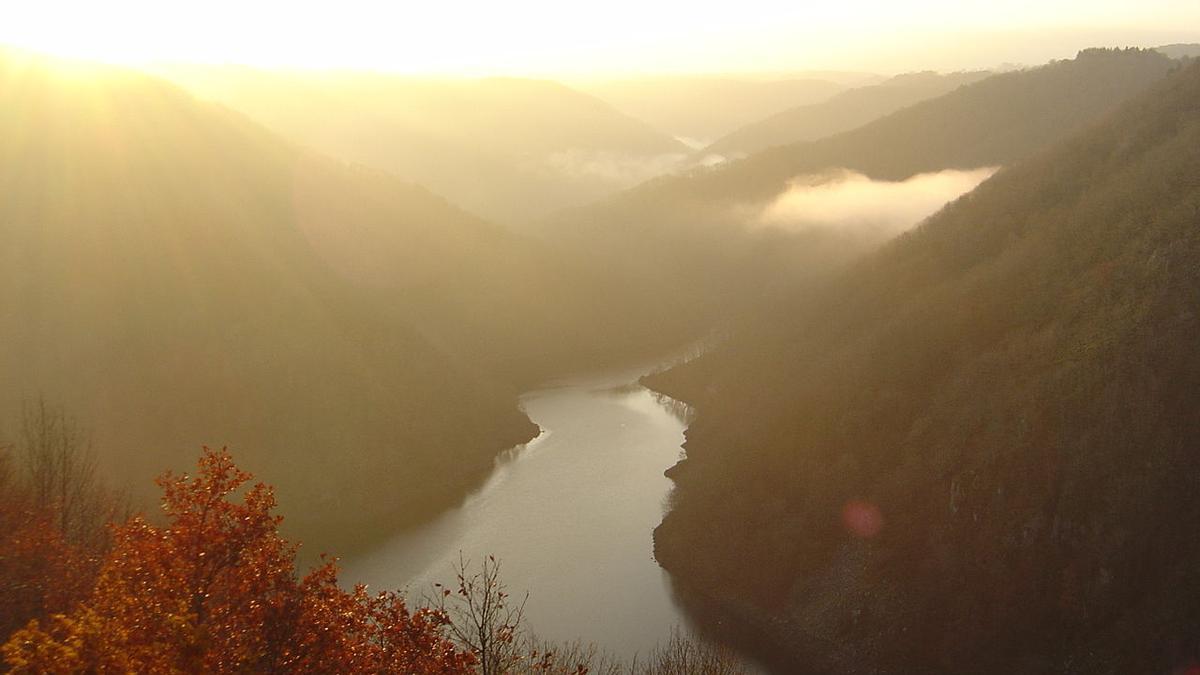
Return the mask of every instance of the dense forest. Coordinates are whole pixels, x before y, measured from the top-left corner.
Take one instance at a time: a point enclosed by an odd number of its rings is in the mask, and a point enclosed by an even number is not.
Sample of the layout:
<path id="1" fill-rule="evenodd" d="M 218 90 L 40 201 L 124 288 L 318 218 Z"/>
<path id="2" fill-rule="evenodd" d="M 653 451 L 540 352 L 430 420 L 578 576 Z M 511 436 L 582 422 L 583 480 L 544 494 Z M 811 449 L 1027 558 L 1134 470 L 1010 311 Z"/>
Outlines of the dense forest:
<path id="1" fill-rule="evenodd" d="M 1187 666 L 1200 647 L 1195 638 L 1200 612 L 1194 531 L 1200 523 L 1195 491 L 1200 365 L 1195 348 L 1200 260 L 1200 64 L 1176 72 L 1095 126 L 1004 170 L 924 224 L 811 291 L 793 294 L 720 348 L 695 362 L 652 378 L 653 385 L 696 406 L 699 415 L 688 431 L 687 458 L 669 472 L 678 484 L 671 511 L 656 533 L 657 558 L 694 593 L 771 636 L 775 658 L 835 672 L 1160 673 Z"/>

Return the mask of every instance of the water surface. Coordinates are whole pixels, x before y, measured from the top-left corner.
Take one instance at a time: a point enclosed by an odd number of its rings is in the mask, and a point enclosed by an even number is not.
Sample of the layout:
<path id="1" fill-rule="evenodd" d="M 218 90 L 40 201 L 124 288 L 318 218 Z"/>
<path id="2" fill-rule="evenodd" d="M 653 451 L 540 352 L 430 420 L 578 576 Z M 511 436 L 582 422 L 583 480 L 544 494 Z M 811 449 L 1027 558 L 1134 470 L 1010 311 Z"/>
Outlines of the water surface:
<path id="1" fill-rule="evenodd" d="M 625 659 L 645 652 L 668 637 L 675 626 L 686 626 L 684 615 L 675 603 L 666 574 L 652 558 L 652 530 L 660 523 L 671 484 L 662 472 L 679 460 L 685 426 L 683 406 L 635 384 L 643 369 L 575 380 L 525 394 L 521 401 L 526 412 L 543 430 L 537 439 L 503 453 L 488 481 L 461 506 L 420 527 L 399 534 L 373 551 L 345 561 L 344 580 L 368 583 L 374 588 L 405 588 L 416 599 L 435 582 L 451 583 L 459 551 L 474 561 L 491 554 L 501 560 L 504 580 L 515 597 L 529 591 L 525 620 L 541 638 L 558 641 L 581 638 Z"/>

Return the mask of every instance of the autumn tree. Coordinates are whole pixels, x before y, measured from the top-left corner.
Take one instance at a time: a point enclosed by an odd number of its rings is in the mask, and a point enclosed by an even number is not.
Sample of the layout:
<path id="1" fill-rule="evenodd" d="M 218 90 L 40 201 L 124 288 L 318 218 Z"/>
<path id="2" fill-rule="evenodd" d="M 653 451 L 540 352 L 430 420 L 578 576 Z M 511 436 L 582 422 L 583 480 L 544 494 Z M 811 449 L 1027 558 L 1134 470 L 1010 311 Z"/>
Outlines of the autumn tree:
<path id="1" fill-rule="evenodd" d="M 68 540 L 94 552 L 101 552 L 109 543 L 108 522 L 129 516 L 127 498 L 103 486 L 97 476 L 97 461 L 90 435 L 64 407 L 52 404 L 43 398 L 23 403 L 18 441 L 12 450 L 19 464 L 21 479 L 34 508 L 39 512 L 52 513 L 58 529 Z"/>
<path id="2" fill-rule="evenodd" d="M 555 643 L 539 639 L 526 624 L 524 612 L 529 593 L 514 597 L 502 579 L 501 562 L 492 556 L 484 556 L 477 567 L 461 553 L 453 569 L 456 580 L 450 585 L 434 584 L 434 592 L 426 597 L 427 604 L 438 609 L 448 622 L 448 637 L 461 648 L 476 656 L 476 670 L 482 675 L 736 675 L 747 672 L 746 665 L 729 649 L 675 629 L 667 642 L 626 664 L 594 645 L 583 641 Z"/>
<path id="3" fill-rule="evenodd" d="M 461 554 L 455 568 L 455 581 L 452 587 L 435 584 L 435 593 L 427 599 L 447 617 L 449 634 L 456 643 L 476 656 L 480 673 L 484 675 L 495 675 L 511 671 L 528 658 L 532 650 L 523 622 L 527 592 L 518 603 L 511 597 L 500 576 L 501 564 L 492 556 L 487 556 L 477 571 Z"/>
<path id="4" fill-rule="evenodd" d="M 122 520 L 128 509 L 124 497 L 104 487 L 96 477 L 95 461 L 88 435 L 64 409 L 40 399 L 24 404 L 14 440 L 0 444 L 0 642 L 31 619 L 44 619 L 52 614 L 66 612 L 90 592 L 103 557 L 111 542 L 109 521 Z"/>
<path id="5" fill-rule="evenodd" d="M 139 516 L 115 528 L 113 547 L 90 594 L 72 611 L 31 623 L 15 633 L 2 649 L 6 664 L 17 673 L 101 671 L 189 673 L 268 672 L 330 672 L 363 673 L 398 672 L 449 673 L 471 672 L 475 656 L 456 648 L 443 634 L 446 615 L 431 609 L 408 610 L 403 598 L 393 592 L 370 596 L 362 585 L 347 593 L 338 586 L 336 561 L 328 560 L 301 579 L 295 572 L 296 546 L 280 537 L 273 490 L 237 468 L 228 452 L 204 449 L 197 476 L 167 474 L 159 479 L 167 524 L 158 526 Z"/>
<path id="6" fill-rule="evenodd" d="M 630 675 L 739 675 L 749 672 L 747 666 L 731 649 L 684 633 L 677 628 L 665 644 L 660 644 L 648 653 L 646 657 L 635 662 L 629 670 Z"/>
<path id="7" fill-rule="evenodd" d="M 426 597 L 426 603 L 446 618 L 448 636 L 459 647 L 475 656 L 477 673 L 484 675 L 617 675 L 624 671 L 618 661 L 599 651 L 595 645 L 580 641 L 558 644 L 541 640 L 529 630 L 524 618 L 524 610 L 528 592 L 514 599 L 502 579 L 500 561 L 490 555 L 483 558 L 477 567 L 461 553 L 454 566 L 455 582 L 449 585 L 434 584 L 434 592 Z"/>

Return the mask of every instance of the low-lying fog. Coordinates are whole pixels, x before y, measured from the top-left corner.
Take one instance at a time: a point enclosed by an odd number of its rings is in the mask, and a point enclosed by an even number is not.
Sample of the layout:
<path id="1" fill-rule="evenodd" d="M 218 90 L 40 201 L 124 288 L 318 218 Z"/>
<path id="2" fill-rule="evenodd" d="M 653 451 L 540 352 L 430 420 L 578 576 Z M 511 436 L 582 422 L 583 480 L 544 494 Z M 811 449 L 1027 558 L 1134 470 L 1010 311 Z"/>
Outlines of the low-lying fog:
<path id="1" fill-rule="evenodd" d="M 853 229 L 862 233 L 889 237 L 911 228 L 939 210 L 946 204 L 971 190 L 995 173 L 996 166 L 971 170 L 949 170 L 915 175 L 903 181 L 874 180 L 860 173 L 844 170 L 832 173 L 804 176 L 793 180 L 789 188 L 762 211 L 755 224 L 760 227 L 773 227 L 790 230 L 805 230 L 814 228 Z"/>

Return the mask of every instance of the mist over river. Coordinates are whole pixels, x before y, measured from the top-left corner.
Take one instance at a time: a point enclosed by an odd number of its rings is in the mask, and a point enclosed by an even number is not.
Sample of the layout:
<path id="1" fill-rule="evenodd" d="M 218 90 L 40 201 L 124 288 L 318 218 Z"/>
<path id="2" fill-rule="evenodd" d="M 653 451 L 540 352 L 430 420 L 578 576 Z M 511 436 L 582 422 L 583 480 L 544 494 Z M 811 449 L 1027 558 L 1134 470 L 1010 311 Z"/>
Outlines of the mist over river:
<path id="1" fill-rule="evenodd" d="M 529 627 L 543 639 L 563 642 L 582 638 L 623 659 L 644 653 L 669 637 L 673 627 L 688 625 L 672 594 L 669 578 L 653 559 L 652 531 L 661 521 L 671 483 L 662 473 L 680 458 L 686 414 L 684 406 L 636 384 L 644 368 L 570 380 L 524 394 L 522 407 L 543 432 L 533 441 L 504 452 L 486 483 L 458 507 L 419 527 L 399 533 L 372 550 L 345 561 L 344 581 L 368 583 L 373 589 L 404 588 L 416 600 L 436 582 L 452 583 L 459 552 L 475 561 L 492 554 L 502 563 L 502 577 L 515 599 L 529 591 L 525 614 Z"/>

